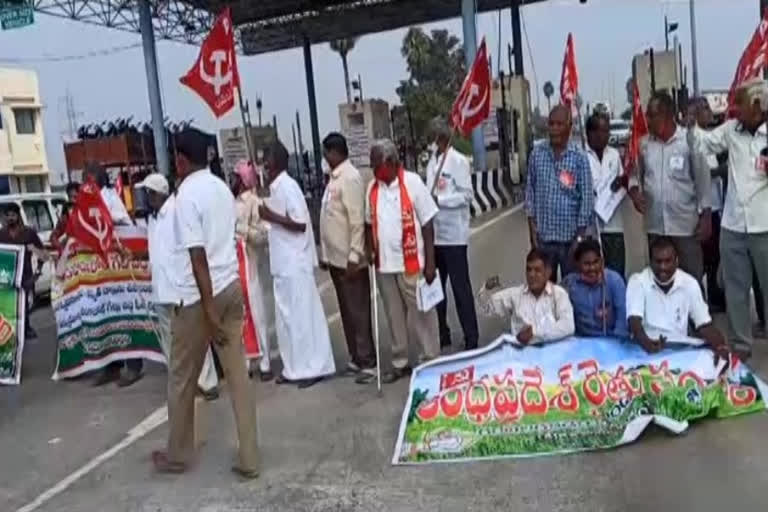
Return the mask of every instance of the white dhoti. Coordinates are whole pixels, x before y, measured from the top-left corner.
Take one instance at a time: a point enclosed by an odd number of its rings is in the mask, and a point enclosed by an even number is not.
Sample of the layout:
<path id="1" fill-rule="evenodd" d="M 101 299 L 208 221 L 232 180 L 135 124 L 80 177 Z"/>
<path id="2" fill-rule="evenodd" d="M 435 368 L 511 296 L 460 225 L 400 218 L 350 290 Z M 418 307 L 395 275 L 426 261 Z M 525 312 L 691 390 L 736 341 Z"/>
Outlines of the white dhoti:
<path id="1" fill-rule="evenodd" d="M 173 338 L 171 324 L 171 319 L 174 305 L 167 305 L 155 304 L 154 308 L 158 318 L 160 343 L 161 348 L 165 355 L 169 369 L 170 367 L 170 361 L 171 345 Z M 197 382 L 200 389 L 206 392 L 212 390 L 218 386 L 218 378 L 212 353 L 210 346 L 207 351 L 203 366 Z"/>
<path id="2" fill-rule="evenodd" d="M 335 373 L 335 366 L 327 322 L 318 290 L 312 273 L 307 272 L 286 276 L 274 276 L 274 291 L 277 339 L 283 365 L 283 377 L 289 380 L 298 380 L 322 377 Z"/>
<path id="3" fill-rule="evenodd" d="M 265 306 L 264 305 L 263 290 L 259 274 L 258 254 L 260 251 L 256 248 L 248 247 L 246 251 L 249 286 L 248 293 L 251 310 L 262 355 L 260 359 L 259 366 L 260 371 L 265 373 L 271 371 L 270 356 L 270 347 L 268 335 L 268 325 Z"/>

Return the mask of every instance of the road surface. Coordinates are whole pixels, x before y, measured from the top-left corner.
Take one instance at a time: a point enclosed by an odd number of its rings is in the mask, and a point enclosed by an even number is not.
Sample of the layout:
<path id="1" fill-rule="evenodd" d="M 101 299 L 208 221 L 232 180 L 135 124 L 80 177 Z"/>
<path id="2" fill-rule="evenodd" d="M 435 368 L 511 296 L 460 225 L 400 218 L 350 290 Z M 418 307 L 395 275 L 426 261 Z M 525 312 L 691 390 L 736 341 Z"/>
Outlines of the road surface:
<path id="1" fill-rule="evenodd" d="M 146 377 L 130 389 L 91 388 L 87 379 L 54 383 L 49 379 L 54 363 L 52 314 L 43 308 L 32 315 L 43 340 L 26 346 L 22 385 L 0 388 L 0 511 L 142 512 L 243 511 L 275 512 L 346 511 L 614 511 L 683 511 L 764 510 L 768 499 L 768 413 L 698 424 L 680 438 L 657 431 L 647 433 L 640 442 L 621 449 L 573 455 L 414 467 L 392 467 L 390 463 L 398 424 L 407 392 L 406 380 L 385 388 L 384 396 L 378 398 L 374 387 L 360 387 L 348 379 L 337 378 L 304 391 L 272 384 L 253 383 L 258 398 L 259 432 L 263 465 L 260 479 L 243 484 L 229 472 L 237 445 L 227 396 L 207 405 L 207 441 L 193 470 L 181 476 L 158 475 L 151 469 L 150 452 L 163 447 L 167 432 L 164 405 L 166 375 L 160 365 L 148 366 Z M 470 252 L 473 279 L 476 289 L 491 274 L 500 274 L 505 283 L 522 280 L 523 258 L 528 248 L 524 218 L 520 212 L 509 211 L 474 226 Z M 339 368 L 344 364 L 346 351 L 332 288 L 319 276 Z M 505 328 L 503 323 L 481 319 L 481 342 L 488 343 Z M 768 352 L 764 339 L 757 345 L 754 366 L 762 376 L 768 376 Z M 454 327 L 455 342 L 460 343 L 460 328 Z"/>

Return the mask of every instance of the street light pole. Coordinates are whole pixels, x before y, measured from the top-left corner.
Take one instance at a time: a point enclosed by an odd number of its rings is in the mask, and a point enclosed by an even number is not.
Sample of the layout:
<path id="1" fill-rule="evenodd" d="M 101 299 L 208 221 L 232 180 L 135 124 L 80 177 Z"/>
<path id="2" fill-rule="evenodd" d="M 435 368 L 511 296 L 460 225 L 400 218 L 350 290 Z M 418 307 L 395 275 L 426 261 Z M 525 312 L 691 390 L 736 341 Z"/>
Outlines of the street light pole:
<path id="1" fill-rule="evenodd" d="M 695 0 L 689 0 L 690 16 L 691 45 L 692 63 L 692 75 L 694 95 L 698 97 L 700 93 L 699 82 L 697 48 L 696 26 L 695 7 Z"/>

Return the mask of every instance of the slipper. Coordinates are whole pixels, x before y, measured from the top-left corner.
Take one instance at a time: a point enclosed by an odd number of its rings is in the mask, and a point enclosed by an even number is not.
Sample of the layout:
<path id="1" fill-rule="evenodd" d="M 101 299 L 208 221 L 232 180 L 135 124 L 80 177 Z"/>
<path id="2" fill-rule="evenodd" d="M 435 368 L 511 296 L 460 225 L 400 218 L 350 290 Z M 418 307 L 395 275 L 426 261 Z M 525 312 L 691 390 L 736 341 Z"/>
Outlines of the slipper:
<path id="1" fill-rule="evenodd" d="M 175 462 L 169 460 L 166 452 L 160 450 L 152 452 L 152 460 L 156 471 L 160 473 L 175 474 L 179 474 L 183 473 L 187 470 L 187 466 L 185 463 Z"/>
<path id="2" fill-rule="evenodd" d="M 280 375 L 275 379 L 275 383 L 278 385 L 283 385 L 296 384 L 296 381 L 291 380 L 286 378 L 282 375 Z"/>
<path id="3" fill-rule="evenodd" d="M 247 480 L 252 480 L 258 478 L 259 474 L 258 470 L 247 470 L 242 468 L 238 466 L 233 466 L 230 470 L 241 478 Z"/>
<path id="4" fill-rule="evenodd" d="M 298 382 L 298 389 L 306 389 L 315 385 L 323 380 L 323 377 L 315 377 L 317 378 L 304 379 Z"/>

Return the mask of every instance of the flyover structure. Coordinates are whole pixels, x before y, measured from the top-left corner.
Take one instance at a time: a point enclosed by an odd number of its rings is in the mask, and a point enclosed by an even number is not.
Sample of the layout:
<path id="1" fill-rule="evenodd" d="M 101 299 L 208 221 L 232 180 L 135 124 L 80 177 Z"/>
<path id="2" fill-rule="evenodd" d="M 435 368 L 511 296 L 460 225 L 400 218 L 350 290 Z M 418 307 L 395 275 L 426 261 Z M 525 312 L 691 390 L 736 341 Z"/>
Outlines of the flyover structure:
<path id="1" fill-rule="evenodd" d="M 523 62 L 520 7 L 547 0 L 257 0 L 31 0 L 36 11 L 45 14 L 142 34 L 149 96 L 158 166 L 163 173 L 169 173 L 167 145 L 163 123 L 164 118 L 158 79 L 155 39 L 169 40 L 190 44 L 199 44 L 206 36 L 217 13 L 227 6 L 231 8 L 238 46 L 244 55 L 254 55 L 296 47 L 303 47 L 316 171 L 320 169 L 319 133 L 312 62 L 311 45 L 337 39 L 384 31 L 461 16 L 464 29 L 464 44 L 468 67 L 472 62 L 476 51 L 475 18 L 477 13 L 507 8 L 511 8 L 515 75 L 523 75 Z M 476 163 L 485 161 L 482 134 L 478 128 L 473 135 L 473 148 Z"/>

